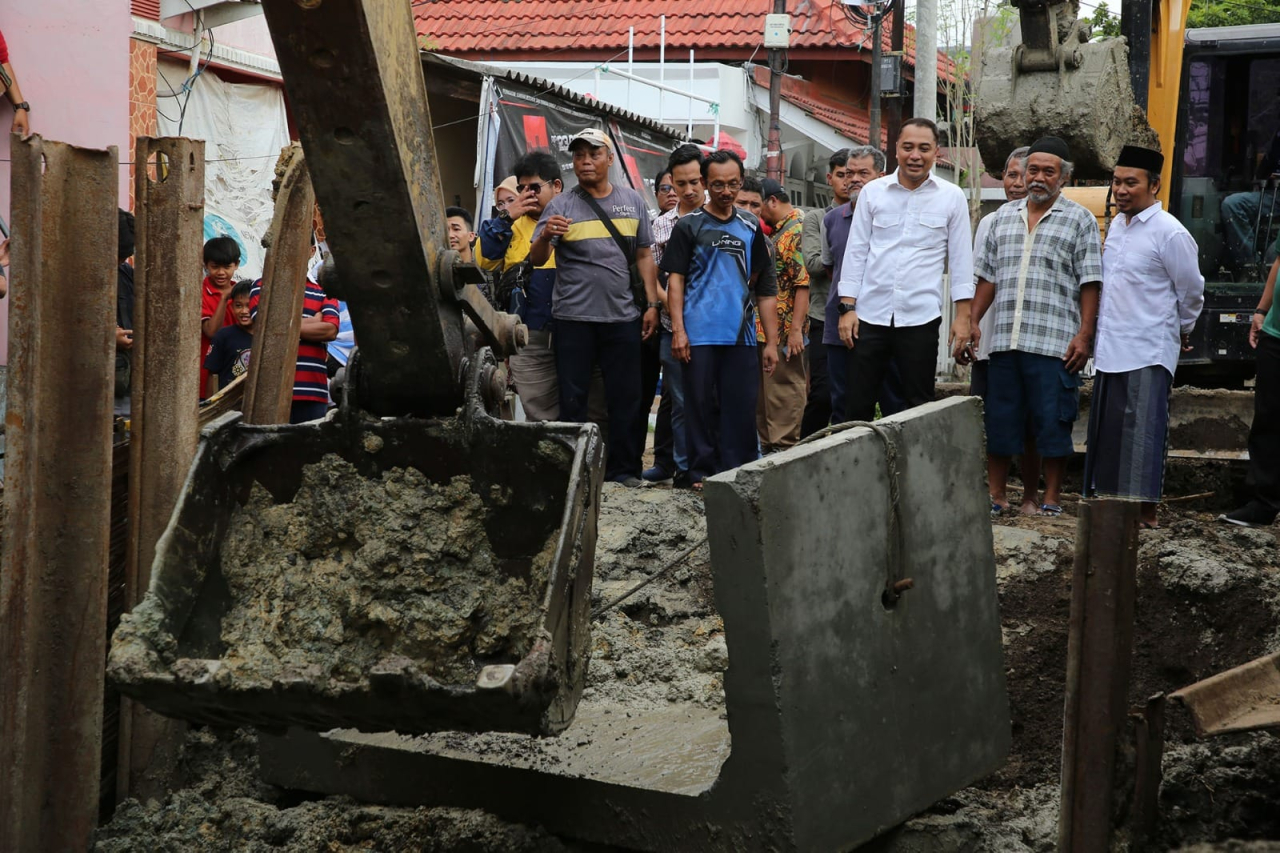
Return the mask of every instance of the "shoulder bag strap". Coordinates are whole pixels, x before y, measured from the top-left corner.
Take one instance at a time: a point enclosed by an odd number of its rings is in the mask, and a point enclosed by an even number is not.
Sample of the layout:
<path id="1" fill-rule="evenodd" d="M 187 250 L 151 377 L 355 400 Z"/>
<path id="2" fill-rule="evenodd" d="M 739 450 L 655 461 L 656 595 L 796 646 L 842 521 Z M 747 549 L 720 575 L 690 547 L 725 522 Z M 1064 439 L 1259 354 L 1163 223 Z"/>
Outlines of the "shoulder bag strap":
<path id="1" fill-rule="evenodd" d="M 634 254 L 628 245 L 625 238 L 620 234 L 612 220 L 593 197 L 579 185 L 574 188 L 574 192 L 585 201 L 608 231 L 622 253 L 629 266 L 635 262 Z"/>

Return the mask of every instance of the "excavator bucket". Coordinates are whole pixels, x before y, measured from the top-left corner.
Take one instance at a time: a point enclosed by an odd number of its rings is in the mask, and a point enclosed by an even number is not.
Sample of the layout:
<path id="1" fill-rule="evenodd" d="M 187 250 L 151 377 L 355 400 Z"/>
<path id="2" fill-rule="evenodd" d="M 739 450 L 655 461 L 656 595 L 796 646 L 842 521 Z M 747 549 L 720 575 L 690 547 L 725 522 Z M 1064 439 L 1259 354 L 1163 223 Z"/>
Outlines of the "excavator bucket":
<path id="1" fill-rule="evenodd" d="M 376 0 L 264 0 L 263 5 L 333 255 L 320 280 L 330 296 L 346 300 L 358 343 L 341 414 L 314 425 L 249 427 L 230 413 L 206 427 L 180 502 L 159 543 L 148 594 L 114 635 L 108 673 L 123 692 L 162 713 L 208 723 L 411 732 L 502 730 L 555 735 L 571 722 L 586 676 L 589 601 L 602 453 L 594 426 L 500 422 L 507 382 L 496 361 L 514 353 L 528 337 L 517 318 L 493 310 L 475 285 L 480 272 L 446 249 L 444 203 L 422 68 L 409 4 Z"/>
<path id="2" fill-rule="evenodd" d="M 975 135 L 983 162 L 990 171 L 1002 167 L 1009 153 L 1046 135 L 1061 137 L 1070 148 L 1076 179 L 1108 179 L 1124 144 L 1137 144 L 1158 148 L 1158 141 L 1134 98 L 1128 63 L 1128 49 L 1123 38 L 1111 38 L 1089 43 L 1087 26 L 1074 19 L 1075 9 L 1068 4 L 1037 4 L 1024 0 L 1020 7 L 1022 43 L 1013 44 L 1011 39 L 989 41 L 982 51 L 980 75 L 975 92 Z"/>
<path id="3" fill-rule="evenodd" d="M 298 726 L 322 731 L 337 727 L 417 733 L 445 730 L 557 734 L 571 722 L 583 686 L 589 651 L 589 608 L 602 449 L 594 426 L 522 424 L 493 419 L 477 403 L 459 417 L 374 419 L 351 410 L 324 422 L 294 426 L 246 426 L 232 412 L 206 427 L 178 509 L 158 545 L 151 586 L 145 600 L 123 619 L 112 643 L 107 672 L 123 693 L 166 715 L 212 725 Z"/>

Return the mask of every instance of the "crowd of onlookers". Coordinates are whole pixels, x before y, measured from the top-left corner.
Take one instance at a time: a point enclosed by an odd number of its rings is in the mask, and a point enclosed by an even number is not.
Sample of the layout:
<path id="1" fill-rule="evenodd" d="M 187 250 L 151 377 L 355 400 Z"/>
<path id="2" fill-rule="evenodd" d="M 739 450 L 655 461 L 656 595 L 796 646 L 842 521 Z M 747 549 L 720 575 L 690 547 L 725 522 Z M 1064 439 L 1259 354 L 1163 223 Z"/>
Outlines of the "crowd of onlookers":
<path id="1" fill-rule="evenodd" d="M 654 212 L 636 188 L 613 183 L 615 149 L 608 133 L 587 128 L 570 139 L 574 187 L 550 150 L 527 151 L 494 190 L 492 215 L 478 223 L 461 207 L 445 211 L 449 246 L 486 275 L 486 296 L 528 327 L 528 345 L 508 360 L 510 381 L 526 420 L 596 421 L 606 437 L 606 479 L 630 486 L 665 482 L 699 491 L 706 478 L 791 446 L 838 423 L 867 421 L 933 401 L 940 339 L 971 376 L 971 393 L 984 399 L 991 512 L 1060 515 L 1066 461 L 1077 449 L 1073 434 L 1082 372 L 1092 358 L 1094 378 L 1083 492 L 1141 500 L 1143 524 L 1154 526 L 1161 493 L 1173 374 L 1204 302 L 1196 243 L 1158 201 L 1164 157 L 1157 151 L 1127 146 L 1111 185 L 1117 209 L 1104 246 L 1096 216 L 1061 193 L 1073 176 L 1070 150 L 1062 140 L 1048 136 L 1010 153 L 1000 174 L 1008 202 L 973 226 L 964 191 L 936 175 L 940 136 L 932 121 L 910 118 L 900 129 L 891 174 L 883 152 L 867 145 L 835 152 L 826 170 L 832 201 L 825 210 L 801 210 L 780 182 L 751 176 L 737 154 L 689 143 L 678 146 L 653 180 Z M 237 280 L 240 251 L 234 239 L 219 236 L 204 244 L 200 396 L 211 396 L 248 370 L 261 283 Z M 291 419 L 295 424 L 323 417 L 356 341 L 346 307 L 321 289 L 327 246 L 317 210 L 314 259 L 308 272 Z M 1259 356 L 1258 411 L 1250 441 L 1255 501 L 1223 519 L 1244 525 L 1270 523 L 1280 509 L 1280 431 L 1270 426 L 1280 377 L 1280 322 L 1271 310 L 1276 271 L 1273 267 L 1250 334 Z M 126 412 L 132 302 L 132 219 L 121 212 L 117 409 Z M 1024 487 L 1012 503 L 1006 486 L 1016 458 Z M 641 464 L 652 419 L 653 464 Z"/>

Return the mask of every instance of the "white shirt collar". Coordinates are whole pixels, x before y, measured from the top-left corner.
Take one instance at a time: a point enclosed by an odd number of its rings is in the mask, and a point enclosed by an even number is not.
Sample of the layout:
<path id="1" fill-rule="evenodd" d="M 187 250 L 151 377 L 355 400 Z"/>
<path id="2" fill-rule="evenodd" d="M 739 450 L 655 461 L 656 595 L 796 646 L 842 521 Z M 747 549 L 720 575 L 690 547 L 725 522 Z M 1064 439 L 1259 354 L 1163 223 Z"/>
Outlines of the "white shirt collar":
<path id="1" fill-rule="evenodd" d="M 908 188 L 902 183 L 899 177 L 900 168 L 896 170 L 888 176 L 892 178 L 891 185 L 895 186 L 904 191 L 911 192 L 915 191 Z M 922 183 L 914 189 L 918 190 L 930 183 L 937 183 L 935 172 L 931 169 Z"/>
<path id="2" fill-rule="evenodd" d="M 1135 216 L 1131 217 L 1125 215 L 1125 225 L 1131 224 L 1133 219 L 1137 220 L 1144 223 L 1148 221 L 1163 209 L 1161 202 L 1157 200 L 1156 202 Z"/>

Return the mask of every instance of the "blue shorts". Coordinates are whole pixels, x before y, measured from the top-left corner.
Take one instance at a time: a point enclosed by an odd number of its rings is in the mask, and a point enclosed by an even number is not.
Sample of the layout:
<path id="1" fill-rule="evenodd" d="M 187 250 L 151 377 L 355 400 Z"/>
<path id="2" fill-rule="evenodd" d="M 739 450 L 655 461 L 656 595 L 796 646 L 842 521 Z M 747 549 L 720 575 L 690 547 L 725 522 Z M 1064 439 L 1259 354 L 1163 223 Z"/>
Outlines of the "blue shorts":
<path id="1" fill-rule="evenodd" d="M 1078 413 L 1078 391 L 1081 381 L 1080 376 L 1067 371 L 1061 358 L 1016 351 L 991 353 L 985 404 L 985 419 L 988 453 L 994 456 L 1012 456 L 1024 453 L 1024 438 L 1029 426 L 1035 438 L 1037 451 L 1045 458 L 1070 457 L 1074 452 L 1072 429 Z"/>

